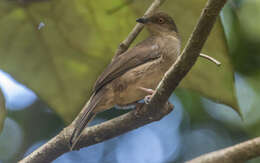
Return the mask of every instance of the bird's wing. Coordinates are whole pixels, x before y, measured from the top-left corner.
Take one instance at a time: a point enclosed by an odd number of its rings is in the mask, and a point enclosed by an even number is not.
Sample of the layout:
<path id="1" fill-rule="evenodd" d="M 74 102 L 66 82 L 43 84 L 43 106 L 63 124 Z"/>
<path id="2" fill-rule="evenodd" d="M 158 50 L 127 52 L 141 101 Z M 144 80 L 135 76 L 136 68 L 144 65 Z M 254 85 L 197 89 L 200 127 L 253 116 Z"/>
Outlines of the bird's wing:
<path id="1" fill-rule="evenodd" d="M 147 39 L 138 44 L 134 47 L 132 48 L 120 55 L 115 57 L 113 60 L 98 78 L 94 86 L 93 92 L 97 92 L 104 86 L 111 81 L 115 79 L 123 74 L 129 70 L 133 68 L 153 60 L 159 58 L 160 56 L 160 52 L 158 47 L 155 43 L 155 41 L 153 37 L 151 37 Z"/>

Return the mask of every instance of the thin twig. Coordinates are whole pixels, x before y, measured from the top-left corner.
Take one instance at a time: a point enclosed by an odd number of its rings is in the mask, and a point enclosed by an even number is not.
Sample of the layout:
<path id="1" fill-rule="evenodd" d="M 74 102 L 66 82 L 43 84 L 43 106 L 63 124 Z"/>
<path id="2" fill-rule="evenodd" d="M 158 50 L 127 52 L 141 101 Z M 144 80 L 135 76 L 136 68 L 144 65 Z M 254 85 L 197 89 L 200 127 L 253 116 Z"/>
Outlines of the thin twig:
<path id="1" fill-rule="evenodd" d="M 227 0 L 209 0 L 200 17 L 199 21 L 194 30 L 182 54 L 167 72 L 157 88 L 155 93 L 148 105 L 144 105 L 139 116 L 136 116 L 135 111 L 130 112 L 111 120 L 89 128 L 85 129 L 81 139 L 76 147 L 77 149 L 101 142 L 147 124 L 160 119 L 171 111 L 170 105 L 165 105 L 170 95 L 176 88 L 180 82 L 189 71 L 195 63 L 205 42 L 222 7 L 223 7 Z M 21 162 L 33 162 L 37 163 L 44 162 L 50 162 L 69 150 L 68 142 L 73 130 L 74 126 L 70 125 L 56 136 L 41 147 L 22 160 Z M 129 41 L 126 41 L 127 46 Z M 128 38 L 133 38 L 132 36 Z"/>
<path id="2" fill-rule="evenodd" d="M 222 65 L 220 64 L 222 63 L 212 57 L 209 56 L 205 54 L 201 53 L 200 52 L 200 57 L 204 58 L 214 63 L 218 66 Z"/>
<path id="3" fill-rule="evenodd" d="M 258 137 L 236 145 L 220 150 L 205 154 L 187 162 L 188 163 L 244 163 L 244 162 L 253 158 L 258 157 L 260 156 L 260 137 Z"/>

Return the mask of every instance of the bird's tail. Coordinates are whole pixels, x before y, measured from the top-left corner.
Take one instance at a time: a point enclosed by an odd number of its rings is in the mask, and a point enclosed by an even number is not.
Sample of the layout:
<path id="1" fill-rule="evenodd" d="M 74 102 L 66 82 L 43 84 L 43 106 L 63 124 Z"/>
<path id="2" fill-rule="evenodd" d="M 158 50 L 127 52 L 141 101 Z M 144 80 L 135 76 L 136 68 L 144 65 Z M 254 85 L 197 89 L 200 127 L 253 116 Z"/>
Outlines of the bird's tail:
<path id="1" fill-rule="evenodd" d="M 94 118 L 96 114 L 92 112 L 98 103 L 98 101 L 96 100 L 100 100 L 96 98 L 92 96 L 88 102 L 83 108 L 79 116 L 76 120 L 74 127 L 74 129 L 69 142 L 70 144 L 70 149 L 73 150 L 78 141 L 80 137 L 82 132 L 89 122 Z"/>

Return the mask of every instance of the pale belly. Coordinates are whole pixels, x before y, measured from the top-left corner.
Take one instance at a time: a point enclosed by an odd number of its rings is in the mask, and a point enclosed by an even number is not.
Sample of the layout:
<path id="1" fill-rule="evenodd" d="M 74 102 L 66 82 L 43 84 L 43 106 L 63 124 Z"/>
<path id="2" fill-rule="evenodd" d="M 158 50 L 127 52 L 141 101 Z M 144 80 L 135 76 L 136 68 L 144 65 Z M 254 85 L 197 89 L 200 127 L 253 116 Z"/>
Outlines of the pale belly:
<path id="1" fill-rule="evenodd" d="M 117 105 L 121 105 L 121 106 L 130 104 L 139 100 L 143 99 L 148 93 L 138 88 L 142 87 L 152 89 L 154 90 L 157 86 L 161 80 L 171 64 L 170 63 L 166 63 L 159 59 L 154 61 L 153 61 L 137 67 L 134 69 L 127 72 L 119 78 L 118 78 L 116 82 L 120 83 L 123 85 L 123 89 L 119 90 L 116 89 L 116 87 L 113 87 L 114 93 L 114 99 Z"/>

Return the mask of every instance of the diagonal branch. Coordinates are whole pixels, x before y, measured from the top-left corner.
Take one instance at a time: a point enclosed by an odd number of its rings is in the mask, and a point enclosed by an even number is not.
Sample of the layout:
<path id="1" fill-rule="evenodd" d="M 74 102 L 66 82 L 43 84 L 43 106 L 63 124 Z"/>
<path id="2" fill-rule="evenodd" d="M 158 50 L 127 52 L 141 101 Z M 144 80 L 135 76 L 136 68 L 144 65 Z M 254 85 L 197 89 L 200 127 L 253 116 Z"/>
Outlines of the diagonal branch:
<path id="1" fill-rule="evenodd" d="M 144 106 L 141 113 L 137 116 L 135 115 L 134 111 L 132 111 L 119 117 L 113 119 L 95 126 L 85 129 L 79 142 L 76 148 L 78 149 L 101 142 L 147 124 L 160 119 L 170 112 L 172 107 L 168 103 L 165 105 L 169 97 L 184 77 L 192 67 L 199 56 L 202 48 L 211 30 L 222 7 L 223 7 L 227 0 L 209 0 L 200 17 L 199 21 L 194 30 L 182 54 L 167 72 L 157 88 L 155 94 L 151 100 L 150 104 Z M 73 126 L 69 126 L 41 147 L 22 160 L 21 162 L 50 162 L 52 161 L 64 153 L 69 151 L 68 141 L 72 132 Z M 128 45 L 128 41 L 124 41 L 124 45 Z M 157 3 L 163 2 L 155 0 Z M 132 39 L 129 39 L 131 43 Z M 116 53 L 120 55 L 120 52 Z"/>

